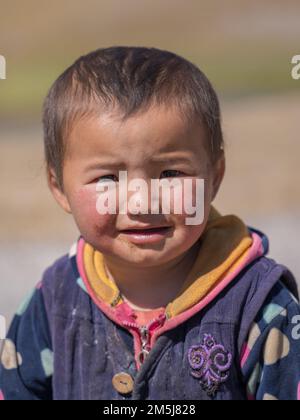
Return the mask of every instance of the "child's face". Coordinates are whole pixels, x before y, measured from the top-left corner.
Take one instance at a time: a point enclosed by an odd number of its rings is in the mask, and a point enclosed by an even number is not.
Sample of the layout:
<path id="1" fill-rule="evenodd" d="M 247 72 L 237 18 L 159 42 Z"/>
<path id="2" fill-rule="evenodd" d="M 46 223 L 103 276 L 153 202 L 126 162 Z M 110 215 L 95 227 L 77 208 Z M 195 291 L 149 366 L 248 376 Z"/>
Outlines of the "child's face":
<path id="1" fill-rule="evenodd" d="M 122 123 L 116 114 L 104 114 L 79 120 L 75 123 L 67 140 L 67 149 L 63 168 L 64 192 L 59 191 L 55 182 L 55 177 L 50 177 L 50 186 L 55 197 L 63 208 L 72 214 L 84 239 L 98 250 L 112 259 L 141 267 L 159 266 L 178 258 L 189 250 L 201 236 L 208 218 L 210 205 L 216 194 L 224 174 L 224 162 L 222 158 L 213 168 L 207 148 L 206 132 L 199 123 L 189 124 L 182 119 L 177 109 L 156 106 L 139 115 L 128 119 Z M 190 178 L 194 181 L 198 178 L 205 180 L 204 222 L 200 225 L 186 225 L 187 214 L 152 214 L 149 206 L 149 214 L 99 214 L 96 208 L 98 193 L 95 188 L 100 177 L 109 176 L 113 179 L 119 175 L 119 171 L 127 171 L 128 182 L 135 178 L 144 179 L 150 187 L 151 179 L 159 179 L 172 176 L 182 180 Z M 139 225 L 171 227 L 160 239 L 141 242 L 122 231 Z M 133 193 L 128 191 L 128 200 Z M 195 194 L 195 187 L 191 194 Z"/>

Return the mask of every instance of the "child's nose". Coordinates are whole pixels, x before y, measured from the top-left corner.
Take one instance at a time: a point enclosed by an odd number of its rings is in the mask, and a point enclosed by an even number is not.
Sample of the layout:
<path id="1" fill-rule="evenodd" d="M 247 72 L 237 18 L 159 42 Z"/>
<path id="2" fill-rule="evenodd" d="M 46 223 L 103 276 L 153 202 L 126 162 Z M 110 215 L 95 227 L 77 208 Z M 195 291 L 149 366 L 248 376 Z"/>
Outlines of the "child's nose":
<path id="1" fill-rule="evenodd" d="M 141 183 L 141 179 L 138 183 L 133 182 L 129 184 L 127 196 L 128 197 L 127 204 L 128 211 L 132 214 L 151 214 L 151 200 L 155 199 L 151 193 L 151 180 L 146 180 L 144 179 Z"/>

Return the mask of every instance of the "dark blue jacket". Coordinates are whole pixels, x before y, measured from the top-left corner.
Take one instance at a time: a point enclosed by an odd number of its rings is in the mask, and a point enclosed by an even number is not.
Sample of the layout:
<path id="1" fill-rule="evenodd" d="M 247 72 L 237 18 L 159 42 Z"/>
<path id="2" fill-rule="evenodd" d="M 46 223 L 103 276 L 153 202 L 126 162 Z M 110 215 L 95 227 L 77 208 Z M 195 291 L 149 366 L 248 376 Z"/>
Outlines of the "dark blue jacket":
<path id="1" fill-rule="evenodd" d="M 131 334 L 108 318 L 93 302 L 82 286 L 74 260 L 65 255 L 53 264 L 44 274 L 41 284 L 15 317 L 8 335 L 8 341 L 11 353 L 15 350 L 14 360 L 5 360 L 6 368 L 1 368 L 0 383 L 4 399 L 45 399 L 68 400 L 78 399 L 95 400 L 194 400 L 243 400 L 247 398 L 245 385 L 240 366 L 240 354 L 250 328 L 269 293 L 279 281 L 285 281 L 296 295 L 296 286 L 293 276 L 286 268 L 265 257 L 260 258 L 247 266 L 229 286 L 207 307 L 174 329 L 163 333 L 158 339 L 141 368 L 138 372 L 134 358 L 133 340 Z M 133 384 L 132 392 L 126 394 L 119 392 L 113 381 L 121 373 L 121 378 L 132 378 Z"/>

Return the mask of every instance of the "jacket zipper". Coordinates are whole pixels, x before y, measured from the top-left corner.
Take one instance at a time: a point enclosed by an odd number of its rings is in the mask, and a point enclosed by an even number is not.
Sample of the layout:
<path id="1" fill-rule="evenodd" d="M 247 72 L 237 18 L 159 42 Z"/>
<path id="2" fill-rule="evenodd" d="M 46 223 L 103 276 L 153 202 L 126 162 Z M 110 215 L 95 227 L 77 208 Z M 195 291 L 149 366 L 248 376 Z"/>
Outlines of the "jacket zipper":
<path id="1" fill-rule="evenodd" d="M 149 328 L 146 327 L 148 326 L 140 326 L 139 329 L 141 341 L 142 348 L 141 351 L 138 356 L 138 359 L 141 364 L 144 362 L 150 351 L 149 339 L 150 337 Z"/>
<path id="2" fill-rule="evenodd" d="M 150 328 L 156 323 L 161 324 L 165 319 L 165 315 L 164 315 L 154 319 L 146 326 L 147 325 L 139 326 L 138 324 L 127 321 L 123 321 L 123 325 L 127 326 L 128 327 L 136 329 L 139 333 L 140 340 L 141 346 L 141 350 L 139 354 L 138 355 L 138 360 L 142 365 L 150 352 Z"/>

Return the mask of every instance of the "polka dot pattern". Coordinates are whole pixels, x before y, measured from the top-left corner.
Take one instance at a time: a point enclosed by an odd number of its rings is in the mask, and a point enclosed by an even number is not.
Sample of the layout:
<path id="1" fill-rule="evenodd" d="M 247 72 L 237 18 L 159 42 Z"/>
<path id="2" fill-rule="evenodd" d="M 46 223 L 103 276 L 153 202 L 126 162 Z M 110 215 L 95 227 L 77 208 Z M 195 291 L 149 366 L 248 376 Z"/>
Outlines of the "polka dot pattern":
<path id="1" fill-rule="evenodd" d="M 259 327 L 258 324 L 254 323 L 251 328 L 248 340 L 247 345 L 250 351 L 253 348 L 256 342 L 261 335 L 261 332 Z"/>
<path id="2" fill-rule="evenodd" d="M 276 401 L 278 400 L 276 397 L 270 394 L 265 394 L 263 398 L 263 400 Z"/>
<path id="3" fill-rule="evenodd" d="M 35 289 L 34 288 L 31 292 L 22 303 L 18 309 L 16 314 L 20 316 L 22 316 L 28 307 L 31 300 L 35 291 Z"/>
<path id="4" fill-rule="evenodd" d="M 85 291 L 87 293 L 88 293 L 87 289 L 81 277 L 80 276 L 77 280 L 77 283 L 81 289 Z"/>
<path id="5" fill-rule="evenodd" d="M 248 382 L 248 394 L 250 394 L 250 396 L 254 396 L 256 393 L 257 386 L 260 381 L 261 373 L 262 369 L 260 365 L 261 364 L 257 364 L 254 369 L 252 374 Z"/>
<path id="6" fill-rule="evenodd" d="M 266 323 L 269 324 L 279 315 L 281 314 L 286 316 L 287 312 L 286 311 L 282 306 L 275 304 L 269 304 L 264 310 L 263 317 Z"/>
<path id="7" fill-rule="evenodd" d="M 284 358 L 287 357 L 290 351 L 290 343 L 286 335 L 284 335 L 278 328 L 273 328 L 270 332 L 265 345 L 264 352 L 264 359 L 266 365 L 272 365 Z"/>
<path id="8" fill-rule="evenodd" d="M 22 358 L 21 356 L 16 350 L 15 344 L 10 339 L 6 339 L 4 343 L 3 349 L 1 357 L 1 363 L 6 370 L 10 370 L 15 369 L 22 365 Z"/>
<path id="9" fill-rule="evenodd" d="M 43 349 L 45 350 L 41 351 L 41 360 L 42 364 L 45 374 L 46 377 L 48 377 L 52 376 L 54 371 L 54 367 L 53 352 L 49 349 Z"/>

